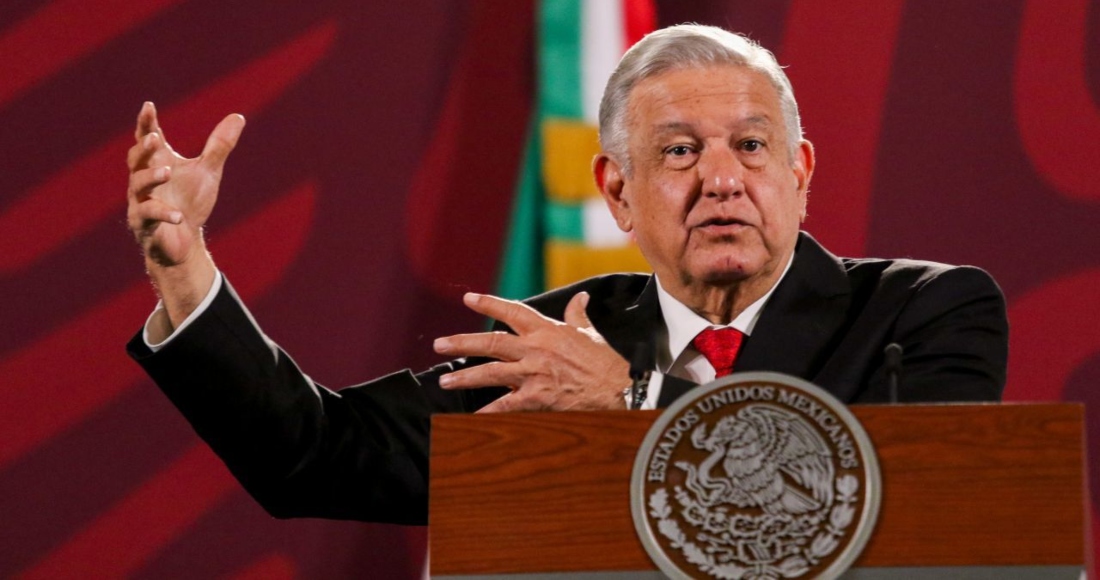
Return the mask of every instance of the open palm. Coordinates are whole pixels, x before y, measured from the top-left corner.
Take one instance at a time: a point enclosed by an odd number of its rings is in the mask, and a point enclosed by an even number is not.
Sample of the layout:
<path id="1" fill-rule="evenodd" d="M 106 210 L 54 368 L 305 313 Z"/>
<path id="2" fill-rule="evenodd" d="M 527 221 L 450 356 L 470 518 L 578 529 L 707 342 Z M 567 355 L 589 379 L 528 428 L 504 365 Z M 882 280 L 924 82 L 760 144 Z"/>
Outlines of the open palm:
<path id="1" fill-rule="evenodd" d="M 136 142 L 127 155 L 130 172 L 128 195 L 128 224 L 149 259 L 161 266 L 174 266 L 190 260 L 199 253 L 205 253 L 201 230 L 215 205 L 225 160 L 236 144 L 244 125 L 244 118 L 239 115 L 229 115 L 219 123 L 211 133 L 201 154 L 194 158 L 185 158 L 174 151 L 166 140 L 157 120 L 156 111 L 152 103 L 146 103 L 139 114 L 135 134 Z"/>

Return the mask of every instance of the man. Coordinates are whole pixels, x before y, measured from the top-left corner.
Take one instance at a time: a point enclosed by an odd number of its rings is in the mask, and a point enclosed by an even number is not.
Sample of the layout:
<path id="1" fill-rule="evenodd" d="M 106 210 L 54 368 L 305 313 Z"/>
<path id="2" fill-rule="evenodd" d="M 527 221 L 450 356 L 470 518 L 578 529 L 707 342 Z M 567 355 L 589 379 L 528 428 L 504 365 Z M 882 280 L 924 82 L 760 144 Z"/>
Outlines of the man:
<path id="1" fill-rule="evenodd" d="M 895 341 L 904 348 L 902 400 L 997 400 L 1003 386 L 1008 346 L 1004 299 L 993 281 L 981 270 L 911 261 L 837 259 L 800 231 L 815 159 L 811 144 L 803 139 L 792 88 L 771 53 L 741 37 L 712 27 L 678 26 L 652 33 L 627 53 L 609 81 L 600 110 L 601 151 L 594 163 L 595 180 L 620 228 L 633 234 L 656 276 L 622 274 L 599 277 L 519 303 L 469 293 L 466 305 L 507 325 L 514 333 L 478 333 L 437 339 L 436 352 L 461 358 L 415 375 L 406 370 L 336 393 L 315 385 L 260 330 L 206 253 L 200 229 L 214 207 L 223 163 L 243 130 L 243 117 L 229 116 L 215 128 L 200 158 L 183 160 L 168 147 L 151 104 L 143 105 L 130 155 L 129 223 L 144 250 L 147 268 L 163 302 L 128 348 L 249 491 L 275 516 L 316 516 L 410 523 L 426 522 L 428 428 L 431 412 L 598 409 L 626 408 L 627 360 L 641 345 L 653 345 L 657 363 L 645 407 L 663 406 L 691 387 L 733 370 L 776 370 L 811 380 L 846 402 L 887 401 L 883 347 Z"/>

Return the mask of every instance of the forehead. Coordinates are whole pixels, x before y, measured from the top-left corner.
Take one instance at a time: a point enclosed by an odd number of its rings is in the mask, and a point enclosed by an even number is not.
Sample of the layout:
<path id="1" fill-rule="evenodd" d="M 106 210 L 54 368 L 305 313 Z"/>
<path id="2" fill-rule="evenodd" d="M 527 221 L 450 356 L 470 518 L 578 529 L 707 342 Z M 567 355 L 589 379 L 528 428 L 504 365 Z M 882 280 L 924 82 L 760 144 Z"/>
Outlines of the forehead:
<path id="1" fill-rule="evenodd" d="M 685 126 L 698 127 L 713 125 L 749 124 L 764 127 L 780 127 L 783 122 L 778 92 L 765 74 L 744 66 L 723 65 L 718 66 L 669 70 L 645 79 L 637 83 L 630 96 L 630 124 L 642 129 L 679 129 Z"/>

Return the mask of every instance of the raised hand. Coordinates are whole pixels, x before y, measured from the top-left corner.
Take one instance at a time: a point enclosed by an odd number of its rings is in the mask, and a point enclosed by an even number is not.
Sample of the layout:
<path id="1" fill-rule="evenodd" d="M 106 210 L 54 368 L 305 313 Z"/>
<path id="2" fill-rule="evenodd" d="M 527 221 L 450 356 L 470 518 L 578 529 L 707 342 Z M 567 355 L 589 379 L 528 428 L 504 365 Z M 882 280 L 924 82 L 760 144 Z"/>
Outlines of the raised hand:
<path id="1" fill-rule="evenodd" d="M 147 269 L 163 300 L 169 319 L 157 325 L 158 334 L 164 334 L 179 325 L 196 307 L 213 283 L 217 271 L 203 243 L 202 228 L 214 208 L 226 159 L 237 143 L 245 123 L 242 115 L 229 115 L 215 127 L 198 158 L 184 158 L 172 149 L 159 125 L 154 104 L 145 102 L 138 116 L 135 132 L 135 144 L 128 152 L 129 177 L 127 223 L 145 253 Z"/>
<path id="2" fill-rule="evenodd" d="M 458 335 L 437 339 L 434 345 L 436 352 L 450 356 L 480 356 L 498 360 L 441 376 L 439 385 L 446 389 L 474 388 L 489 386 L 509 386 L 513 391 L 478 412 L 625 409 L 624 389 L 630 385 L 628 362 L 609 346 L 591 324 L 585 310 L 590 296 L 583 291 L 573 297 L 566 308 L 563 322 L 546 317 L 524 304 L 491 296 L 468 293 L 464 298 L 465 305 L 475 311 L 505 323 L 519 334 L 496 332 Z"/>
<path id="3" fill-rule="evenodd" d="M 161 266 L 175 266 L 205 251 L 200 232 L 215 204 L 225 161 L 237 142 L 245 123 L 241 115 L 229 115 L 218 124 L 210 135 L 201 154 L 194 158 L 184 158 L 172 149 L 159 125 L 154 104 L 146 102 L 139 113 L 135 134 L 135 144 L 129 151 L 128 225 L 149 259 Z"/>

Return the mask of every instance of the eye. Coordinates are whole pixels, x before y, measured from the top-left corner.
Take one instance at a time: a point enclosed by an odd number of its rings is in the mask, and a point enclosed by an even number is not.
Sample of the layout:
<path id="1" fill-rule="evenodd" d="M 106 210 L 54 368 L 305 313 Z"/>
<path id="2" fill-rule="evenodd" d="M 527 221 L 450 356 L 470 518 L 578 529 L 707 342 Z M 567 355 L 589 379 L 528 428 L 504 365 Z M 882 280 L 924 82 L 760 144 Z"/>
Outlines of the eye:
<path id="1" fill-rule="evenodd" d="M 666 153 L 674 157 L 683 157 L 688 155 L 693 152 L 690 147 L 686 145 L 675 145 L 666 149 Z"/>
<path id="2" fill-rule="evenodd" d="M 663 151 L 664 161 L 665 166 L 671 169 L 676 170 L 686 169 L 692 166 L 698 157 L 698 152 L 694 146 L 690 144 L 677 144 L 666 147 Z"/>
<path id="3" fill-rule="evenodd" d="M 755 139 L 749 139 L 744 141 L 740 145 L 742 150 L 751 153 L 755 153 L 760 151 L 766 146 L 762 141 Z"/>

